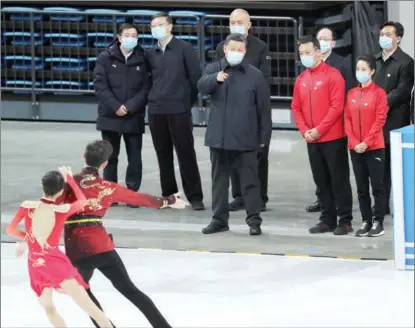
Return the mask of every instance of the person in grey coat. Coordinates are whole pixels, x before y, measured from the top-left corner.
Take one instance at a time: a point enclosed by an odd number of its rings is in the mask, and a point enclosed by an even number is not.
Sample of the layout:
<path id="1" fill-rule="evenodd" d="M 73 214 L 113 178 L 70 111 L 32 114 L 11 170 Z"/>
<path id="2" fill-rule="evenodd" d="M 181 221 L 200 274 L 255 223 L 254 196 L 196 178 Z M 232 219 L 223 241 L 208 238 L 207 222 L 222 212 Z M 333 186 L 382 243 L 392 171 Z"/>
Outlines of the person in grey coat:
<path id="1" fill-rule="evenodd" d="M 225 58 L 217 62 L 207 65 L 202 76 L 197 85 L 200 92 L 205 95 L 210 95 L 212 106 L 205 136 L 205 145 L 210 147 L 210 155 L 212 167 L 212 204 L 213 218 L 211 222 L 202 232 L 208 234 L 229 230 L 229 208 L 228 204 L 229 182 L 231 170 L 238 170 L 241 181 L 241 187 L 247 216 L 246 221 L 250 228 L 250 235 L 261 235 L 261 221 L 260 212 L 262 204 L 259 185 L 257 157 L 258 152 L 270 142 L 272 127 L 271 114 L 269 100 L 269 86 L 267 86 L 262 72 L 253 66 L 242 62 L 246 51 L 246 38 L 239 34 L 230 34 L 226 39 L 224 44 Z"/>

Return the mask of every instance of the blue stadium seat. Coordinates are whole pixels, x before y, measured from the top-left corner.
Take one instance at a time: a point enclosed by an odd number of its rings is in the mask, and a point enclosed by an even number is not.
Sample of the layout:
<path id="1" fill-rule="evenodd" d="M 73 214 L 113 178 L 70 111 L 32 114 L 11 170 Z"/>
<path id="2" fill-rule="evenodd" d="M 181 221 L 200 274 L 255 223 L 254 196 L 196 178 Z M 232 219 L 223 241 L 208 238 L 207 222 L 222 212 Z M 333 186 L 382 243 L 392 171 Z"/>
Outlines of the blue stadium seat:
<path id="1" fill-rule="evenodd" d="M 88 87 L 91 88 L 93 88 L 94 84 L 94 82 L 92 81 L 88 83 Z"/>
<path id="2" fill-rule="evenodd" d="M 61 47 L 73 47 L 78 48 L 83 47 L 87 44 L 86 43 L 85 35 L 80 34 L 62 33 L 46 33 L 45 36 L 46 37 L 51 39 L 51 44 L 52 46 Z"/>
<path id="3" fill-rule="evenodd" d="M 199 36 L 189 35 L 176 35 L 175 37 L 179 39 L 181 39 L 187 41 L 191 43 L 194 49 L 199 49 Z M 204 44 L 205 48 L 205 50 L 211 50 L 213 47 L 211 40 L 205 40 Z"/>
<path id="4" fill-rule="evenodd" d="M 61 91 L 54 92 L 55 95 L 63 95 L 74 96 L 81 95 L 84 93 L 80 90 L 86 89 L 88 83 L 84 82 L 80 82 L 63 80 L 55 80 L 51 81 L 46 81 L 46 86 L 47 88 L 63 90 Z M 69 90 L 78 90 L 81 92 L 69 92 L 64 90 Z"/>
<path id="5" fill-rule="evenodd" d="M 53 21 L 70 22 L 79 22 L 85 20 L 85 15 L 75 15 L 81 11 L 78 9 L 66 7 L 47 7 L 42 10 L 46 13 L 51 12 L 62 12 L 62 14 L 51 14 L 49 18 Z"/>
<path id="6" fill-rule="evenodd" d="M 40 10 L 36 9 L 37 8 L 25 7 L 3 7 L 5 8 L 1 8 L 2 12 L 10 12 L 11 14 L 10 19 L 16 21 L 26 21 L 31 20 L 38 21 L 42 20 L 42 15 L 40 14 Z M 31 13 L 32 11 L 32 17 L 31 15 L 30 11 Z"/>
<path id="7" fill-rule="evenodd" d="M 169 15 L 173 17 L 177 17 L 176 22 L 176 24 L 185 25 L 193 25 L 198 24 L 199 20 L 195 17 L 182 17 L 185 16 L 196 16 L 200 18 L 206 15 L 207 14 L 203 12 L 193 11 L 171 11 L 170 10 Z M 211 20 L 207 19 L 208 20 L 204 20 L 204 24 L 207 25 L 211 23 Z"/>
<path id="8" fill-rule="evenodd" d="M 144 35 L 139 35 L 139 39 L 138 42 L 144 49 L 148 49 L 153 48 L 156 44 L 157 41 L 154 38 L 151 34 L 142 34 Z"/>
<path id="9" fill-rule="evenodd" d="M 115 36 L 114 35 L 113 33 L 109 33 L 100 32 L 96 33 L 87 33 L 86 37 L 87 36 L 89 43 L 92 38 L 93 42 L 93 46 L 99 48 L 105 48 L 113 41 Z"/>
<path id="10" fill-rule="evenodd" d="M 58 57 L 54 57 L 50 58 L 46 58 L 45 61 L 46 63 L 50 63 L 53 71 L 70 72 L 78 72 L 85 71 L 87 68 L 87 64 L 85 59 L 72 58 Z"/>
<path id="11" fill-rule="evenodd" d="M 12 55 L 3 57 L 4 62 L 12 61 L 12 63 L 11 68 L 15 70 L 30 70 L 33 68 L 32 61 L 32 57 L 30 56 L 15 55 Z M 44 66 L 40 57 L 34 57 L 35 67 L 34 65 L 35 70 L 40 70 L 44 68 Z"/>
<path id="12" fill-rule="evenodd" d="M 133 23 L 136 24 L 150 24 L 151 22 L 151 17 L 159 13 L 160 13 L 160 11 L 152 10 L 128 10 L 127 13 L 136 15 L 139 17 L 134 16 L 133 19 Z"/>
<path id="13" fill-rule="evenodd" d="M 85 10 L 86 13 L 95 14 L 93 13 L 99 14 L 103 14 L 107 13 L 109 15 L 101 15 L 93 16 L 92 18 L 92 22 L 97 23 L 112 23 L 113 21 L 113 15 L 119 14 L 123 12 L 119 10 L 107 9 L 89 9 Z M 115 16 L 115 21 L 118 25 L 125 22 L 125 17 L 117 16 Z"/>
<path id="14" fill-rule="evenodd" d="M 28 32 L 3 32 L 3 37 L 7 39 L 13 39 L 9 42 L 14 46 L 29 46 L 32 44 L 31 39 L 32 33 Z M 34 44 L 35 46 L 42 45 L 45 43 L 45 39 L 43 39 L 41 34 L 37 33 L 33 33 L 34 41 L 33 45 Z M 7 40 L 8 44 L 9 40 Z"/>
<path id="15" fill-rule="evenodd" d="M 31 94 L 31 91 L 28 91 L 18 90 L 18 88 L 33 88 L 31 87 L 39 88 L 43 87 L 41 82 L 35 82 L 34 86 L 31 80 L 9 80 L 4 83 L 6 87 L 13 88 L 17 88 L 17 90 L 13 91 L 13 93 L 18 94 Z M 35 92 L 35 94 L 40 94 L 43 92 Z"/>

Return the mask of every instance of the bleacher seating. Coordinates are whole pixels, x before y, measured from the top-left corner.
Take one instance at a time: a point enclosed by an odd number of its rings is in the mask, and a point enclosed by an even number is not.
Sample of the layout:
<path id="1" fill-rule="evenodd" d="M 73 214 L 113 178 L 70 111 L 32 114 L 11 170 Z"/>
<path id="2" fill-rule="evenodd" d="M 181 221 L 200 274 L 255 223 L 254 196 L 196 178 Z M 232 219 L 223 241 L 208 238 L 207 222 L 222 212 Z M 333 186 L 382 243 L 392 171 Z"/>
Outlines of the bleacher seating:
<path id="1" fill-rule="evenodd" d="M 100 8 L 83 10 L 78 8 L 60 7 L 33 8 L 27 7 L 8 7 L 1 10 L 2 16 L 1 27 L 3 39 L 2 50 L 2 70 L 1 77 L 3 90 L 14 91 L 21 89 L 55 93 L 59 90 L 66 93 L 74 92 L 93 93 L 93 68 L 98 54 L 106 48 L 116 35 L 119 25 L 125 22 L 135 23 L 139 31 L 139 44 L 147 49 L 155 46 L 155 41 L 151 35 L 150 24 L 152 16 L 160 11 L 147 9 L 126 11 Z M 252 33 L 267 42 L 270 46 L 272 66 L 271 93 L 273 97 L 288 98 L 292 96 L 292 89 L 297 70 L 295 62 L 297 57 L 296 41 L 297 35 L 297 26 L 294 19 L 252 17 Z M 214 60 L 216 46 L 229 34 L 229 22 L 227 16 L 209 14 L 198 11 L 169 11 L 175 22 L 173 30 L 175 36 L 191 43 L 199 56 L 203 65 Z"/>

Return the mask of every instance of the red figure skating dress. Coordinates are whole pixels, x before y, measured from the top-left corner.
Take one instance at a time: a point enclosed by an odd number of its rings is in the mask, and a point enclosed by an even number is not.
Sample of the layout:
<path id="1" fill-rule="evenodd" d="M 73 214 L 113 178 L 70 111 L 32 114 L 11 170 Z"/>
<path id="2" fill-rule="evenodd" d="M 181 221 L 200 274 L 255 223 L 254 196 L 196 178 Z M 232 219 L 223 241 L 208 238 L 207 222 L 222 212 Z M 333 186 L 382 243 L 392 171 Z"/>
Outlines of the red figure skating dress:
<path id="1" fill-rule="evenodd" d="M 75 267 L 71 263 L 67 256 L 59 249 L 59 243 L 66 219 L 80 210 L 86 205 L 85 197 L 76 184 L 71 176 L 67 176 L 67 181 L 80 197 L 72 204 L 57 205 L 53 202 L 42 198 L 40 201 L 26 201 L 22 203 L 16 215 L 9 225 L 8 229 L 16 229 L 20 221 L 24 220 L 25 228 L 25 233 L 19 232 L 28 244 L 28 265 L 31 287 L 39 297 L 42 293 L 44 288 L 53 288 L 60 291 L 62 281 L 70 279 L 76 279 L 79 284 L 86 288 L 90 287 L 86 284 Z"/>

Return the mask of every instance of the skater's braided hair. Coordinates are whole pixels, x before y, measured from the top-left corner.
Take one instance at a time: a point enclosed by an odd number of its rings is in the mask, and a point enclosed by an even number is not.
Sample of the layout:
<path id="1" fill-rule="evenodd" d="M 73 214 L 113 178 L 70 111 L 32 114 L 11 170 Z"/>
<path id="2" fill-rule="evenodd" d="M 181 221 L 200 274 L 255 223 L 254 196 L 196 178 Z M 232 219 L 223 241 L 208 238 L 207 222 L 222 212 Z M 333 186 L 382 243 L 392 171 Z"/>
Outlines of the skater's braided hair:
<path id="1" fill-rule="evenodd" d="M 111 145 L 108 141 L 102 140 L 97 140 L 90 143 L 86 146 L 85 153 L 85 161 L 88 166 L 96 168 L 100 168 L 102 164 L 109 160 L 112 153 L 113 149 Z"/>

